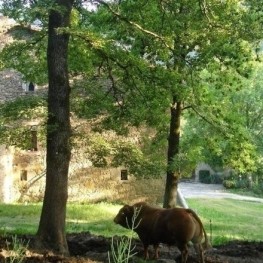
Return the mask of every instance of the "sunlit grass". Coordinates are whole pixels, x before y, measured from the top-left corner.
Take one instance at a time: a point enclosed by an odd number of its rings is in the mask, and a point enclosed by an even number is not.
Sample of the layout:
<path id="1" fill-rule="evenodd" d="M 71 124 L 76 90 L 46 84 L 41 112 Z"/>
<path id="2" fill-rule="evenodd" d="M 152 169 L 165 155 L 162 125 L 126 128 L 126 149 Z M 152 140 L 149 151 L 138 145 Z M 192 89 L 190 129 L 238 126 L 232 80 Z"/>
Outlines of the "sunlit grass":
<path id="1" fill-rule="evenodd" d="M 0 204 L 0 234 L 30 234 L 36 232 L 36 227 L 39 221 L 41 208 L 41 205 L 37 204 L 24 205 L 22 204 Z"/>
<path id="2" fill-rule="evenodd" d="M 122 235 L 127 233 L 128 231 L 116 225 L 113 221 L 114 217 L 118 212 L 121 207 L 120 205 L 111 204 L 107 203 L 100 203 L 98 204 L 86 204 L 84 205 L 72 204 L 68 206 L 67 215 L 67 228 L 68 232 L 74 232 L 89 231 L 95 234 L 100 235 L 107 236 L 109 237 L 118 234 Z"/>
<path id="3" fill-rule="evenodd" d="M 201 217 L 207 231 L 210 235 L 212 229 L 212 241 L 214 245 L 221 244 L 231 240 L 254 240 L 258 241 L 263 240 L 263 237 L 260 229 L 262 224 L 263 216 L 263 204 L 254 202 L 236 200 L 228 199 L 188 199 L 189 206 L 197 212 Z M 210 219 L 211 221 L 211 228 L 210 225 Z"/>
<path id="4" fill-rule="evenodd" d="M 263 240 L 262 231 L 263 209 L 263 204 L 259 203 L 226 199 L 187 199 L 189 206 L 198 213 L 203 222 L 208 234 L 212 233 L 212 241 L 213 245 L 221 244 L 233 240 L 253 240 L 258 241 Z M 98 204 L 68 204 L 67 209 L 67 223 L 66 225 L 67 233 L 90 232 L 93 234 L 109 237 L 117 235 L 127 235 L 129 231 L 117 225 L 113 222 L 113 218 L 118 212 L 122 205 L 103 203 Z M 26 205 L 20 204 L 12 205 L 0 204 L 0 234 L 35 234 L 37 230 L 41 211 L 41 204 L 30 204 Z M 210 219 L 212 227 L 210 229 Z"/>

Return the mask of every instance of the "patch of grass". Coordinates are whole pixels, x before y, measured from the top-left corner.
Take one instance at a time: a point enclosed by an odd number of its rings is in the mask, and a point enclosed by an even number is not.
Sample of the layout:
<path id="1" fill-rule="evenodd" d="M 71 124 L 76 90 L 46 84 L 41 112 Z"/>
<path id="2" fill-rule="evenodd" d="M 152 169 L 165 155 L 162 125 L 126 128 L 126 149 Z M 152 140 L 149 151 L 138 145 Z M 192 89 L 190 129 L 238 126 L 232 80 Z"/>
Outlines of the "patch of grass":
<path id="1" fill-rule="evenodd" d="M 257 187 L 255 186 L 254 188 L 250 189 L 228 189 L 229 192 L 242 195 L 247 196 L 251 196 L 261 198 L 263 198 L 263 194 L 262 189 L 258 187 L 258 191 L 257 192 Z"/>
<path id="2" fill-rule="evenodd" d="M 119 205 L 106 203 L 99 203 L 97 204 L 83 204 L 85 205 L 77 204 L 72 204 L 68 205 L 67 214 L 67 232 L 76 232 L 89 231 L 94 234 L 98 235 L 102 235 L 108 237 L 110 237 L 116 234 L 120 235 L 124 235 L 128 233 L 127 229 L 122 228 L 114 223 L 113 219 L 119 210 L 123 206 Z"/>
<path id="3" fill-rule="evenodd" d="M 260 229 L 262 222 L 262 203 L 258 203 L 254 202 L 244 201 L 229 199 L 187 199 L 189 206 L 197 212 L 201 218 L 203 222 L 208 234 L 210 234 L 210 221 L 211 219 L 212 231 L 212 244 L 217 245 L 225 243 L 231 240 L 249 240 L 262 241 L 262 234 Z"/>
<path id="4" fill-rule="evenodd" d="M 19 204 L 0 204 L 0 234 L 4 235 L 5 234 L 30 234 L 35 233 L 40 218 L 41 206 L 40 204 L 31 204 L 27 205 Z"/>
<path id="5" fill-rule="evenodd" d="M 113 219 L 121 207 L 120 205 L 106 203 L 90 204 L 71 204 L 69 203 L 67 207 L 67 220 L 66 229 L 68 233 L 76 233 L 89 231 L 94 234 L 110 237 L 116 234 L 120 235 L 124 235 L 129 232 L 125 229 L 113 223 Z M 0 235 L 11 234 L 36 234 L 41 212 L 42 204 L 0 204 Z"/>
<path id="6" fill-rule="evenodd" d="M 210 234 L 210 219 L 212 226 L 212 244 L 217 245 L 225 243 L 231 240 L 249 240 L 262 241 L 262 212 L 263 204 L 254 202 L 243 201 L 228 199 L 187 199 L 189 206 L 198 213 L 203 222 L 208 234 Z M 85 232 L 89 231 L 93 234 L 109 237 L 127 235 L 129 235 L 129 230 L 121 227 L 113 222 L 113 218 L 118 212 L 122 205 L 103 203 L 98 204 L 68 204 L 67 209 L 67 232 L 72 233 Z M 4 204 L 0 204 L 0 235 L 9 234 L 35 234 L 38 226 L 41 210 L 41 204 L 30 204 L 26 205 L 20 204 L 10 205 Z"/>

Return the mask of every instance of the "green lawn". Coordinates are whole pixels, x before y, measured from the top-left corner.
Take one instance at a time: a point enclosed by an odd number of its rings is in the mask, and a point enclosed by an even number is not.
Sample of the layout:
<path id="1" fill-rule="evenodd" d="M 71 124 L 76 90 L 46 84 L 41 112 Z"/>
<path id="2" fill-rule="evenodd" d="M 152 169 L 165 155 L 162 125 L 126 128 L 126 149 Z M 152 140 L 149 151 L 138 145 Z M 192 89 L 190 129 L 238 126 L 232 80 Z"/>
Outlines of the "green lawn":
<path id="1" fill-rule="evenodd" d="M 226 199 L 188 199 L 189 206 L 196 211 L 200 216 L 209 235 L 211 234 L 210 219 L 212 224 L 212 237 L 213 245 L 221 244 L 233 239 L 246 240 L 263 240 L 262 231 L 263 209 L 263 204 L 259 203 Z M 113 219 L 122 205 L 103 203 L 97 204 L 68 204 L 67 213 L 67 233 L 89 231 L 94 234 L 110 237 L 110 236 L 128 234 L 127 230 L 113 223 Z M 32 234 L 36 233 L 40 215 L 41 208 L 41 204 L 30 204 L 26 205 L 18 204 L 12 205 L 0 204 L 0 234 Z"/>
<path id="2" fill-rule="evenodd" d="M 243 240 L 254 240 L 258 241 L 263 240 L 262 230 L 263 214 L 263 204 L 254 202 L 226 199 L 189 199 L 188 202 L 189 206 L 197 212 L 200 216 L 203 222 L 208 233 L 210 234 L 210 221 L 211 219 L 212 237 L 213 244 L 221 244 L 234 239 Z"/>

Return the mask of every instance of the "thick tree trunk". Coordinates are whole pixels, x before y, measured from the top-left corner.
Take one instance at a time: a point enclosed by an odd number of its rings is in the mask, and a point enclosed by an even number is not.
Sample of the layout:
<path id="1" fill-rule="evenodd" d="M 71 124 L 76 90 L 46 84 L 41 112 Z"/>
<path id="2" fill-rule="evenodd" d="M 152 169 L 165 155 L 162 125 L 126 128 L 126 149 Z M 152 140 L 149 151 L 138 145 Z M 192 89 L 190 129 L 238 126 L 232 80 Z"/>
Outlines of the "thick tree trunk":
<path id="1" fill-rule="evenodd" d="M 46 161 L 47 165 L 45 193 L 40 221 L 36 239 L 36 245 L 41 249 L 47 249 L 59 254 L 68 255 L 68 249 L 65 232 L 66 210 L 66 206 L 68 194 L 68 171 L 70 159 L 70 147 L 69 143 L 70 133 L 69 104 L 69 95 L 70 91 L 68 73 L 67 59 L 69 35 L 65 33 L 58 32 L 57 29 L 61 27 L 68 27 L 70 23 L 70 16 L 73 0 L 57 0 L 60 11 L 54 9 L 50 11 L 49 19 L 48 42 L 47 54 L 49 83 L 48 98 L 47 144 L 47 150 Z"/>
<path id="2" fill-rule="evenodd" d="M 182 109 L 182 102 L 177 100 L 176 96 L 174 96 L 173 101 L 173 106 L 172 104 L 171 109 L 170 130 L 168 140 L 168 151 L 167 158 L 168 162 L 167 169 L 167 173 L 165 189 L 164 200 L 163 207 L 167 208 L 176 207 L 177 191 L 178 183 L 180 175 L 178 170 L 173 167 L 173 162 L 179 152 L 180 132 L 180 124 Z"/>

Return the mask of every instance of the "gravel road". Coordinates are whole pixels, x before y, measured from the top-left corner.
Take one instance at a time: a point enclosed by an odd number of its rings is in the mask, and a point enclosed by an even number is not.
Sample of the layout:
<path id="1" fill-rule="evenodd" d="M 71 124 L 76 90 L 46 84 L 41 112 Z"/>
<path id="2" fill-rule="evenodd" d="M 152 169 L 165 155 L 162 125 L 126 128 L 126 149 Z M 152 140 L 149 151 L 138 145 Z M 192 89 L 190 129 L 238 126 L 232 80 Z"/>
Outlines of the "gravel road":
<path id="1" fill-rule="evenodd" d="M 179 184 L 179 188 L 184 198 L 208 198 L 206 197 L 213 198 L 228 198 L 240 200 L 245 200 L 250 201 L 259 202 L 263 203 L 263 198 L 259 198 L 248 196 L 241 195 L 230 193 L 227 191 L 225 189 L 222 185 L 218 184 L 205 184 L 193 182 L 180 182 Z"/>

